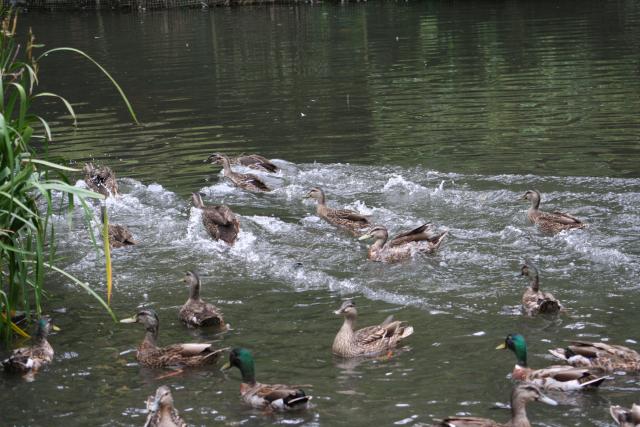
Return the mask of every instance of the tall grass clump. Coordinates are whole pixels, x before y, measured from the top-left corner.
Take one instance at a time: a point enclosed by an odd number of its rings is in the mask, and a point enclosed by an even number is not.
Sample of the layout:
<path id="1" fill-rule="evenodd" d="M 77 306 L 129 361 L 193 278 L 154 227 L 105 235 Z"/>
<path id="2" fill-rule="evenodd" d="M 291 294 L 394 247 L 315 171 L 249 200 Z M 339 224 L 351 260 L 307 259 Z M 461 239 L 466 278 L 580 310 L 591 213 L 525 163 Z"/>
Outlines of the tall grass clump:
<path id="1" fill-rule="evenodd" d="M 54 271 L 65 276 L 81 288 L 93 295 L 115 320 L 115 316 L 103 299 L 92 290 L 88 284 L 75 278 L 55 265 L 55 234 L 51 219 L 53 212 L 53 193 L 55 192 L 70 212 L 79 203 L 89 214 L 86 198 L 103 199 L 102 195 L 72 186 L 66 174 L 77 170 L 51 162 L 39 157 L 48 152 L 47 147 L 51 139 L 51 130 L 46 120 L 33 112 L 32 104 L 40 98 L 55 98 L 63 103 L 75 121 L 75 114 L 70 103 L 62 97 L 48 92 L 37 92 L 40 59 L 49 54 L 67 51 L 82 55 L 99 67 L 115 86 L 123 98 L 135 122 L 138 122 L 125 95 L 111 76 L 85 53 L 71 48 L 59 48 L 50 50 L 37 57 L 34 51 L 43 45 L 36 45 L 34 36 L 30 28 L 24 46 L 15 39 L 19 16 L 0 1 L 1 32 L 0 37 L 0 280 L 0 334 L 6 343 L 14 333 L 26 335 L 11 319 L 18 312 L 40 315 L 45 288 L 46 272 Z M 109 262 L 106 267 L 110 278 Z M 104 246 L 108 252 L 108 243 Z"/>

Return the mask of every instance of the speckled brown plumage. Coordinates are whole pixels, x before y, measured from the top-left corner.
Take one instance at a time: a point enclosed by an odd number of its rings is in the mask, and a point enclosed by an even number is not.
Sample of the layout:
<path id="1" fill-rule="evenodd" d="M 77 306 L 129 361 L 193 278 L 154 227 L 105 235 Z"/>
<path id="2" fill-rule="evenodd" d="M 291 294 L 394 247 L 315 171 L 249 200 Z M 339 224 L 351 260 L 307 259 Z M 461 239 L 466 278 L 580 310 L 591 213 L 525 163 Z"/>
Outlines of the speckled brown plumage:
<path id="1" fill-rule="evenodd" d="M 13 350 L 10 356 L 2 362 L 3 368 L 5 372 L 26 374 L 36 372 L 42 367 L 52 361 L 54 356 L 54 351 L 47 338 L 52 327 L 50 319 L 45 316 L 38 321 L 38 328 L 36 332 L 33 345 L 28 347 L 23 347 Z"/>
<path id="2" fill-rule="evenodd" d="M 565 348 L 557 348 L 548 351 L 553 355 L 576 367 L 582 367 L 597 368 L 607 372 L 619 371 L 636 372 L 640 372 L 640 353 L 625 346 L 610 344 L 599 342 L 577 341 L 570 341 L 570 345 Z"/>
<path id="3" fill-rule="evenodd" d="M 202 210 L 202 222 L 209 235 L 215 240 L 222 240 L 231 245 L 234 243 L 237 238 L 240 228 L 240 224 L 237 218 L 230 208 L 225 205 L 213 206 L 205 206 L 200 193 L 192 193 L 192 202 L 195 207 Z"/>
<path id="4" fill-rule="evenodd" d="M 530 262 L 528 262 L 521 267 L 521 276 L 529 277 L 530 281 L 530 285 L 526 289 L 522 297 L 522 308 L 525 314 L 532 316 L 540 313 L 547 314 L 557 314 L 563 308 L 559 301 L 551 293 L 543 292 L 539 289 L 539 276 L 537 268 Z"/>
<path id="5" fill-rule="evenodd" d="M 250 154 L 248 155 L 242 155 L 234 157 L 229 157 L 230 163 L 233 165 L 240 165 L 254 169 L 274 173 L 278 172 L 279 168 L 273 163 L 268 159 L 260 155 L 256 154 Z"/>
<path id="6" fill-rule="evenodd" d="M 371 225 L 367 217 L 359 213 L 352 210 L 342 209 L 335 209 L 331 208 L 326 205 L 326 200 L 324 191 L 318 187 L 314 187 L 307 193 L 306 197 L 311 198 L 317 201 L 316 210 L 318 216 L 333 225 L 348 231 L 357 236 L 361 236 L 365 229 Z"/>
<path id="7" fill-rule="evenodd" d="M 372 228 L 364 235 L 360 237 L 360 240 L 371 238 L 375 238 L 374 243 L 369 247 L 368 254 L 368 258 L 373 261 L 384 262 L 394 262 L 410 258 L 415 253 L 433 253 L 439 249 L 449 232 L 434 233 L 430 224 L 424 224 L 412 230 L 398 235 L 388 241 L 388 233 L 386 228 L 382 226 L 376 226 Z"/>
<path id="8" fill-rule="evenodd" d="M 106 197 L 118 195 L 118 186 L 114 172 L 110 168 L 105 166 L 101 167 L 97 167 L 90 163 L 86 163 L 83 168 L 85 175 L 84 180 L 88 188 L 105 196 Z"/>
<path id="9" fill-rule="evenodd" d="M 209 162 L 215 164 L 221 164 L 223 167 L 223 172 L 224 176 L 237 186 L 246 190 L 254 192 L 268 192 L 272 190 L 259 178 L 255 175 L 251 174 L 243 174 L 235 172 L 231 169 L 229 158 L 227 156 L 220 154 L 213 154 L 206 160 Z"/>
<path id="10" fill-rule="evenodd" d="M 527 212 L 527 217 L 531 223 L 537 225 L 542 232 L 549 234 L 555 234 L 565 230 L 579 229 L 587 227 L 587 224 L 572 215 L 558 211 L 550 213 L 539 210 L 541 198 L 540 192 L 536 190 L 528 190 L 521 199 L 531 201 L 531 206 Z"/>
<path id="11" fill-rule="evenodd" d="M 199 277 L 196 272 L 188 271 L 185 275 L 184 281 L 190 289 L 189 298 L 181 308 L 179 313 L 179 317 L 187 326 L 194 327 L 212 327 L 221 331 L 227 329 L 221 310 L 212 304 L 203 301 L 200 297 L 201 282 Z"/>
<path id="12" fill-rule="evenodd" d="M 169 387 L 167 386 L 160 386 L 156 391 L 155 396 L 150 396 L 147 400 L 147 409 L 149 413 L 144 427 L 186 427 L 187 425 L 184 420 L 180 417 L 179 413 L 174 406 L 173 396 Z"/>

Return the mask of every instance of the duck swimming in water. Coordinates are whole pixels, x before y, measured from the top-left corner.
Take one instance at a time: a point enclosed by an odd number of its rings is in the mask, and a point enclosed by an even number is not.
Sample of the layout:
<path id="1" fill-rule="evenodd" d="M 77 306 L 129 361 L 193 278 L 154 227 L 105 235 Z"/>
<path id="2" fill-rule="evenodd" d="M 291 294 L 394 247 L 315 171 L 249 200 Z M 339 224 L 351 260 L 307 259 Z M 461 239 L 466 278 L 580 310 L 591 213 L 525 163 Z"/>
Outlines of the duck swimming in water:
<path id="1" fill-rule="evenodd" d="M 314 199 L 317 201 L 316 211 L 318 216 L 333 225 L 346 230 L 357 236 L 361 235 L 365 229 L 371 225 L 367 217 L 352 210 L 331 208 L 326 205 L 325 193 L 320 187 L 314 187 L 307 193 L 306 197 Z"/>
<path id="2" fill-rule="evenodd" d="M 83 168 L 85 175 L 84 180 L 88 188 L 93 191 L 103 195 L 106 197 L 119 195 L 118 186 L 114 172 L 107 166 L 99 167 L 94 166 L 93 163 L 86 163 Z"/>
<path id="3" fill-rule="evenodd" d="M 251 174 L 243 174 L 235 172 L 231 169 L 229 158 L 227 156 L 220 154 L 213 154 L 207 158 L 208 163 L 217 164 L 221 164 L 223 167 L 223 172 L 224 176 L 237 186 L 246 190 L 256 192 L 268 192 L 272 190 L 259 178 L 255 175 Z"/>
<path id="4" fill-rule="evenodd" d="M 527 217 L 531 223 L 537 225 L 542 232 L 550 234 L 555 234 L 561 231 L 566 230 L 579 229 L 584 228 L 588 225 L 570 214 L 557 211 L 550 213 L 539 210 L 541 195 L 539 191 L 535 190 L 529 190 L 523 195 L 522 200 L 527 200 L 531 202 L 531 205 L 527 212 Z"/>
<path id="5" fill-rule="evenodd" d="M 373 261 L 386 262 L 394 262 L 410 258 L 415 253 L 433 253 L 439 249 L 449 232 L 434 233 L 430 224 L 423 224 L 422 226 L 407 232 L 398 235 L 389 240 L 387 229 L 383 226 L 376 226 L 372 228 L 364 235 L 359 238 L 359 240 L 374 238 L 374 243 L 369 247 L 368 254 L 368 258 Z"/>
<path id="6" fill-rule="evenodd" d="M 215 240 L 222 240 L 232 246 L 236 240 L 239 233 L 240 223 L 235 215 L 228 206 L 224 205 L 214 206 L 205 206 L 200 193 L 192 193 L 192 202 L 195 207 L 202 210 L 202 222 L 209 235 Z"/>

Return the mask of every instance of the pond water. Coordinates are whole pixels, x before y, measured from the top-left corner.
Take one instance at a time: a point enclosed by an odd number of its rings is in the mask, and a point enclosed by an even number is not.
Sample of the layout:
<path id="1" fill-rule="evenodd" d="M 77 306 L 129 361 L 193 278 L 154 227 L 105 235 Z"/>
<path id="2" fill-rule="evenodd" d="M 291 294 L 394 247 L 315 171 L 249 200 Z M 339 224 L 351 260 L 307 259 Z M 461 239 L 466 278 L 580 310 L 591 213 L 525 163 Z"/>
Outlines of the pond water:
<path id="1" fill-rule="evenodd" d="M 89 53 L 114 74 L 127 93 L 144 125 L 131 125 L 117 95 L 92 65 L 67 53 L 42 59 L 42 89 L 60 93 L 74 103 L 80 125 L 74 129 L 60 104 L 42 104 L 42 113 L 51 118 L 56 141 L 51 148 L 52 157 L 76 165 L 88 160 L 110 165 L 118 174 L 123 197 L 107 202 L 112 221 L 128 225 L 140 244 L 113 252 L 115 293 L 112 306 L 119 317 L 131 316 L 141 306 L 155 307 L 161 319 L 160 343 L 215 339 L 220 346 L 246 346 L 255 353 L 258 381 L 311 384 L 315 408 L 303 413 L 272 416 L 247 408 L 240 400 L 238 371 L 224 375 L 215 369 L 195 369 L 161 380 L 170 371 L 141 368 L 132 351 L 144 335 L 141 325 L 114 324 L 96 302 L 61 277 L 51 276 L 47 306 L 62 330 L 51 337 L 56 360 L 31 382 L 2 376 L 1 425 L 144 425 L 144 401 L 161 383 L 172 386 L 176 405 L 190 425 L 428 425 L 436 418 L 460 413 L 508 420 L 509 412 L 492 407 L 509 399 L 513 354 L 493 350 L 509 332 L 521 332 L 529 339 L 531 367 L 543 367 L 552 363 L 546 350 L 571 338 L 606 339 L 640 349 L 637 319 L 640 272 L 640 5 L 633 1 L 391 2 L 334 5 L 326 4 L 134 13 L 29 13 L 21 18 L 47 46 L 73 46 Z M 324 187 L 330 205 L 359 210 L 396 233 L 428 221 L 451 232 L 440 253 L 389 266 L 366 261 L 366 245 L 322 222 L 304 195 L 312 185 Z M 416 328 L 406 347 L 391 357 L 352 363 L 334 358 L 329 348 L 342 320 L 332 313 L 346 297 L 356 297 L 362 326 L 382 321 L 390 313 Z M 594 392 L 557 396 L 559 407 L 531 404 L 528 413 L 535 426 L 612 426 L 608 405 L 638 403 L 639 376 L 617 374 Z M 81 212 L 57 217 L 60 264 L 104 294 L 103 256 L 89 243 Z M 260 152 L 283 168 L 277 175 L 262 174 L 275 191 L 257 195 L 238 190 L 203 160 L 212 152 Z M 222 336 L 185 329 L 175 317 L 188 292 L 178 281 L 187 268 L 201 272 L 204 298 L 220 306 L 234 329 Z M 540 234 L 525 221 L 526 205 L 517 199 L 529 188 L 540 189 L 546 209 L 563 209 L 589 221 L 590 228 L 553 237 Z M 541 288 L 553 292 L 569 309 L 558 319 L 522 317 L 518 308 L 525 281 L 517 275 L 524 258 L 532 259 L 541 270 Z M 209 240 L 188 198 L 192 191 L 203 191 L 205 204 L 227 203 L 240 217 L 242 233 L 234 247 Z"/>

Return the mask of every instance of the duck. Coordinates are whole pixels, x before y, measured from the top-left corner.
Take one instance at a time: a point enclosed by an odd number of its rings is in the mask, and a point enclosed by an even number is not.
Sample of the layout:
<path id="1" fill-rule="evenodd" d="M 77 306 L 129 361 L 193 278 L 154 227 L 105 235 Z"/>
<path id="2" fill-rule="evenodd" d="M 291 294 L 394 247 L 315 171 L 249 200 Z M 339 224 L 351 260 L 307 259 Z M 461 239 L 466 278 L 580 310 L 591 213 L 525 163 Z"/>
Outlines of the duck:
<path id="1" fill-rule="evenodd" d="M 306 194 L 306 198 L 311 198 L 317 201 L 316 209 L 317 215 L 329 223 L 333 225 L 346 230 L 357 236 L 362 235 L 364 229 L 368 228 L 372 225 L 367 217 L 352 210 L 344 209 L 335 209 L 331 208 L 326 205 L 326 200 L 324 191 L 318 187 L 314 187 Z"/>
<path id="2" fill-rule="evenodd" d="M 165 347 L 158 347 L 157 342 L 159 323 L 159 319 L 155 311 L 151 309 L 142 309 L 133 317 L 120 320 L 121 323 L 140 323 L 144 325 L 146 330 L 145 336 L 142 342 L 138 347 L 136 357 L 139 363 L 145 366 L 152 367 L 162 367 L 179 365 L 184 366 L 198 366 L 215 363 L 220 354 L 227 349 L 221 349 L 215 350 L 212 343 L 192 343 L 176 344 Z"/>
<path id="3" fill-rule="evenodd" d="M 202 222 L 209 235 L 215 240 L 221 240 L 232 246 L 237 239 L 240 228 L 240 224 L 238 219 L 229 207 L 225 205 L 211 206 L 205 206 L 200 193 L 192 193 L 192 202 L 195 207 L 202 210 Z"/>
<path id="4" fill-rule="evenodd" d="M 85 174 L 84 180 L 88 188 L 93 191 L 103 195 L 106 197 L 112 196 L 114 197 L 119 195 L 115 173 L 108 166 L 96 167 L 93 163 L 89 162 L 84 164 L 83 171 Z"/>
<path id="5" fill-rule="evenodd" d="M 223 167 L 223 172 L 224 176 L 237 186 L 246 190 L 254 192 L 267 192 L 272 191 L 262 180 L 255 175 L 251 174 L 243 174 L 235 172 L 231 169 L 229 158 L 225 155 L 216 153 L 208 157 L 207 162 L 214 164 L 221 164 Z"/>
<path id="6" fill-rule="evenodd" d="M 272 162 L 268 159 L 260 155 L 256 154 L 243 154 L 233 157 L 229 157 L 230 164 L 235 165 L 239 165 L 266 172 L 275 173 L 279 171 L 279 168 Z"/>
<path id="7" fill-rule="evenodd" d="M 359 240 L 375 238 L 374 243 L 368 248 L 368 259 L 373 261 L 384 262 L 393 262 L 403 260 L 409 258 L 415 253 L 433 253 L 439 249 L 448 233 L 448 231 L 437 233 L 433 232 L 431 224 L 424 224 L 408 232 L 401 233 L 388 241 L 388 232 L 386 228 L 380 225 L 372 227 L 368 232 L 360 237 Z"/>
<path id="8" fill-rule="evenodd" d="M 538 269 L 530 261 L 521 266 L 521 276 L 529 277 L 530 283 L 523 294 L 522 299 L 522 308 L 526 315 L 533 316 L 540 313 L 547 314 L 558 314 L 563 308 L 560 302 L 550 293 L 540 291 L 539 286 L 539 276 Z"/>
<path id="9" fill-rule="evenodd" d="M 550 213 L 539 210 L 541 195 L 538 190 L 529 190 L 522 196 L 522 200 L 527 200 L 531 202 L 531 205 L 527 212 L 527 216 L 530 222 L 537 225 L 542 232 L 550 234 L 556 234 L 564 230 L 582 229 L 588 225 L 575 217 L 567 213 L 559 212 L 554 212 Z"/>
<path id="10" fill-rule="evenodd" d="M 635 427 L 640 426 L 640 405 L 633 404 L 631 409 L 624 408 L 620 406 L 616 405 L 610 406 L 610 413 L 615 422 L 622 427 Z"/>
<path id="11" fill-rule="evenodd" d="M 200 297 L 201 282 L 198 274 L 192 271 L 187 271 L 182 281 L 190 288 L 189 298 L 181 308 L 179 312 L 179 319 L 190 327 L 207 327 L 211 326 L 221 330 L 226 330 L 227 326 L 224 321 L 222 312 L 215 306 L 202 300 Z"/>
<path id="12" fill-rule="evenodd" d="M 332 347 L 332 351 L 335 355 L 346 358 L 365 356 L 375 356 L 388 353 L 398 345 L 403 340 L 410 336 L 414 331 L 413 327 L 402 321 L 395 321 L 392 315 L 387 317 L 381 324 L 367 327 L 354 331 L 354 327 L 357 319 L 357 311 L 355 302 L 352 298 L 343 302 L 340 308 L 334 312 L 337 315 L 341 315 L 345 318 L 342 326 L 335 337 Z"/>
<path id="13" fill-rule="evenodd" d="M 232 350 L 229 355 L 229 361 L 223 366 L 222 370 L 227 370 L 236 367 L 240 370 L 242 377 L 242 382 L 240 388 L 240 392 L 242 400 L 254 408 L 277 412 L 307 409 L 312 396 L 307 395 L 304 390 L 296 386 L 292 386 L 280 384 L 263 384 L 256 381 L 255 376 L 255 364 L 252 353 L 248 350 L 244 348 L 237 347 Z"/>
<path id="14" fill-rule="evenodd" d="M 622 371 L 631 372 L 640 372 L 640 354 L 636 351 L 624 346 L 604 343 L 572 340 L 566 348 L 558 348 L 549 350 L 550 353 L 557 358 L 561 359 L 573 366 L 579 367 L 600 369 L 606 372 Z"/>
<path id="15" fill-rule="evenodd" d="M 597 387 L 609 377 L 603 376 L 598 376 L 595 370 L 584 368 L 576 368 L 565 365 L 555 365 L 547 368 L 535 370 L 527 366 L 527 345 L 524 337 L 520 334 L 509 334 L 503 343 L 496 347 L 496 349 L 509 349 L 516 355 L 517 361 L 512 373 L 512 379 L 534 384 L 545 390 L 560 391 L 565 391 L 582 390 L 588 387 Z"/>
<path id="16" fill-rule="evenodd" d="M 178 411 L 175 407 L 171 390 L 168 386 L 163 385 L 157 388 L 155 395 L 150 396 L 147 400 L 147 409 L 149 413 L 145 422 L 144 427 L 187 427 L 187 423 L 181 418 Z"/>
<path id="17" fill-rule="evenodd" d="M 58 327 L 52 324 L 51 320 L 48 316 L 44 316 L 38 320 L 34 343 L 32 346 L 14 349 L 9 357 L 2 361 L 4 371 L 8 373 L 17 373 L 25 375 L 31 375 L 46 365 L 52 362 L 54 355 L 54 350 L 48 341 L 47 338 L 51 330 L 59 331 Z"/>
<path id="18" fill-rule="evenodd" d="M 132 234 L 126 226 L 118 224 L 114 224 L 108 223 L 108 234 L 109 244 L 111 248 L 120 248 L 137 244 Z M 104 225 L 105 219 L 107 206 L 103 204 L 101 207 L 101 221 Z"/>
<path id="19" fill-rule="evenodd" d="M 541 390 L 537 386 L 530 384 L 521 384 L 513 388 L 511 396 L 511 419 L 505 423 L 498 423 L 490 419 L 477 417 L 449 417 L 443 420 L 438 420 L 432 427 L 531 427 L 526 412 L 526 404 L 532 401 L 537 401 L 554 406 L 558 405 L 556 401 L 543 394 Z"/>

